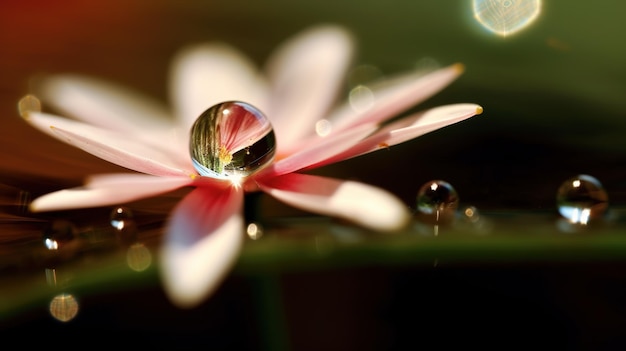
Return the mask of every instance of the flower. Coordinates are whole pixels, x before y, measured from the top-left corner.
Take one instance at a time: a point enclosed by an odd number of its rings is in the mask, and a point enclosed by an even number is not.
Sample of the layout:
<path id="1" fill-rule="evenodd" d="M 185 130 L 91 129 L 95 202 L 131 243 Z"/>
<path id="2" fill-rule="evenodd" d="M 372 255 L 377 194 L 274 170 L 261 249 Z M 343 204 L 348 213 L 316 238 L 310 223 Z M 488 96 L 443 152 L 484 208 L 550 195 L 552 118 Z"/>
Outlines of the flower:
<path id="1" fill-rule="evenodd" d="M 465 103 L 437 107 L 388 122 L 392 118 L 444 88 L 462 73 L 462 65 L 454 64 L 427 74 L 412 72 L 387 81 L 375 91 L 376 100 L 368 109 L 356 111 L 346 104 L 330 111 L 352 57 L 352 38 L 344 29 L 334 26 L 317 26 L 297 35 L 282 45 L 268 60 L 266 75 L 260 74 L 254 65 L 233 48 L 221 43 L 202 44 L 182 50 L 172 64 L 171 89 L 174 113 L 136 93 L 102 81 L 75 75 L 52 76 L 43 81 L 36 96 L 72 119 L 34 110 L 22 114 L 31 125 L 60 140 L 134 172 L 92 175 L 85 182 L 83 187 L 61 190 L 41 196 L 30 204 L 34 212 L 114 205 L 160 194 L 184 187 L 193 189 L 176 205 L 167 221 L 160 263 L 164 290 L 176 306 L 193 307 L 205 300 L 217 288 L 236 260 L 243 243 L 243 204 L 245 192 L 262 191 L 289 205 L 323 215 L 335 216 L 378 231 L 394 231 L 406 225 L 411 217 L 407 207 L 393 194 L 371 185 L 307 174 L 308 170 L 391 146 L 481 113 L 483 108 L 475 104 Z M 261 109 L 271 122 L 276 140 L 275 159 L 257 172 L 238 180 L 201 175 L 194 167 L 189 153 L 190 129 L 198 117 L 210 107 L 226 101 L 241 101 Z M 262 138 L 246 125 L 227 123 L 223 126 L 219 158 L 221 163 L 228 164 L 241 141 L 228 139 L 237 131 L 257 139 Z M 331 122 L 332 130 L 323 137 L 315 133 L 315 123 L 323 119 Z"/>

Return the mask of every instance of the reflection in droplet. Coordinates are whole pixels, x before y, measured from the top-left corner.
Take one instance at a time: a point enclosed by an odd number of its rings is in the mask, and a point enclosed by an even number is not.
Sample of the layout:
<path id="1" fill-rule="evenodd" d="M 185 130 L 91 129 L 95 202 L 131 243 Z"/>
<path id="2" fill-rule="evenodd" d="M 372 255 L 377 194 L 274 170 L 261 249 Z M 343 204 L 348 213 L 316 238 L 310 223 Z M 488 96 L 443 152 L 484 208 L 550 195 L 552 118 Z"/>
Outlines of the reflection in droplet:
<path id="1" fill-rule="evenodd" d="M 149 249 L 144 245 L 140 243 L 136 243 L 129 246 L 126 256 L 127 264 L 132 270 L 139 272 L 143 271 L 150 267 L 152 260 L 152 256 Z"/>
<path id="2" fill-rule="evenodd" d="M 43 240 L 45 247 L 49 250 L 57 250 L 69 243 L 75 238 L 77 234 L 77 230 L 71 222 L 64 220 L 59 219 L 51 222 L 44 232 L 43 236 Z"/>
<path id="3" fill-rule="evenodd" d="M 112 226 L 115 230 L 118 241 L 124 244 L 131 244 L 136 242 L 138 233 L 136 224 L 132 210 L 128 208 L 124 207 L 116 207 L 111 211 L 110 216 L 110 222 Z"/>
<path id="4" fill-rule="evenodd" d="M 515 33 L 531 24 L 538 16 L 541 10 L 541 0 L 473 0 L 473 12 L 476 19 L 482 26 L 492 32 L 501 36 L 506 36 Z"/>
<path id="5" fill-rule="evenodd" d="M 557 207 L 560 214 L 570 222 L 585 225 L 592 220 L 600 218 L 604 216 L 608 207 L 608 195 L 600 181 L 592 176 L 583 174 L 571 178 L 562 183 L 558 189 L 557 194 Z"/>
<path id="6" fill-rule="evenodd" d="M 39 99 L 33 95 L 28 94 L 21 98 L 18 103 L 18 111 L 21 117 L 27 118 L 29 112 L 41 112 L 41 103 Z"/>
<path id="7" fill-rule="evenodd" d="M 246 232 L 249 237 L 254 240 L 256 240 L 262 237 L 263 235 L 263 228 L 261 224 L 253 222 L 254 223 L 249 223 L 246 228 Z"/>
<path id="8" fill-rule="evenodd" d="M 75 318 L 78 312 L 79 308 L 78 302 L 74 296 L 66 293 L 62 293 L 54 297 L 49 305 L 49 311 L 52 316 L 56 319 L 62 322 L 66 322 L 70 321 Z"/>
<path id="9" fill-rule="evenodd" d="M 194 166 L 200 175 L 216 178 L 237 181 L 259 170 L 270 163 L 273 159 L 276 149 L 274 132 L 268 118 L 256 108 L 246 103 L 235 101 L 230 101 L 215 105 L 200 115 L 191 128 L 190 147 L 191 156 Z"/>

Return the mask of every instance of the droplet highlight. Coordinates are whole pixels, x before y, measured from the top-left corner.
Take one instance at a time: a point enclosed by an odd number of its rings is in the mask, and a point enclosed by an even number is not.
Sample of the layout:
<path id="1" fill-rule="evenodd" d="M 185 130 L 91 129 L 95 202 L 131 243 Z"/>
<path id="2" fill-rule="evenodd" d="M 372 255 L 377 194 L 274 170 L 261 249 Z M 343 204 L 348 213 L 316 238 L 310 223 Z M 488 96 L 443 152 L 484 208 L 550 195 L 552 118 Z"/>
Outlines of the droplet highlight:
<path id="1" fill-rule="evenodd" d="M 237 101 L 230 101 L 215 105 L 200 115 L 191 128 L 190 151 L 193 164 L 200 175 L 215 178 L 237 180 L 248 176 L 258 171 L 271 163 L 274 157 L 276 149 L 275 135 L 269 120 L 260 110 L 249 104 Z"/>
<path id="2" fill-rule="evenodd" d="M 58 250 L 65 246 L 71 242 L 75 239 L 77 234 L 77 230 L 74 225 L 70 222 L 65 220 L 55 220 L 49 224 L 49 225 L 44 231 L 43 238 L 43 242 L 45 246 L 48 250 Z"/>
<path id="3" fill-rule="evenodd" d="M 507 36 L 517 32 L 525 28 L 535 21 L 541 11 L 541 0 L 473 0 L 473 12 L 476 19 L 484 28 L 500 36 Z"/>
<path id="4" fill-rule="evenodd" d="M 136 242 L 137 238 L 138 232 L 136 224 L 132 210 L 126 207 L 116 207 L 111 211 L 110 216 L 110 225 L 114 228 L 118 241 L 123 244 L 131 244 Z"/>
<path id="5" fill-rule="evenodd" d="M 448 182 L 441 180 L 433 180 L 422 185 L 418 191 L 417 198 L 417 210 L 421 219 L 425 219 L 437 223 L 447 223 L 454 219 L 459 203 L 459 197 L 454 187 Z"/>
<path id="6" fill-rule="evenodd" d="M 606 214 L 608 207 L 608 195 L 600 181 L 591 175 L 582 174 L 571 178 L 563 182 L 558 189 L 556 200 L 559 214 L 571 223 L 586 225 L 591 221 L 602 217 Z"/>

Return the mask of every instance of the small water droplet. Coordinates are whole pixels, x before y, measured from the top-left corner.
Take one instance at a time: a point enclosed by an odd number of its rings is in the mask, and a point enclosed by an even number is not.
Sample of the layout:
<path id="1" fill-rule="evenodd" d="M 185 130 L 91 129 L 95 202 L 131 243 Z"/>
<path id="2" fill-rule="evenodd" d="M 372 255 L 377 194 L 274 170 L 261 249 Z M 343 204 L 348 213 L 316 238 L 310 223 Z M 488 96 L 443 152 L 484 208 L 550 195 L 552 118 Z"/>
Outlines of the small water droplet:
<path id="1" fill-rule="evenodd" d="M 200 175 L 216 178 L 236 180 L 250 175 L 272 162 L 276 149 L 274 132 L 269 120 L 263 113 L 253 106 L 246 103 L 235 101 L 230 101 L 215 105 L 201 114 L 191 128 L 190 151 L 193 164 Z"/>
<path id="2" fill-rule="evenodd" d="M 45 246 L 48 250 L 57 250 L 61 248 L 69 243 L 74 240 L 77 234 L 77 230 L 74 225 L 70 222 L 65 220 L 54 220 L 44 231 L 43 237 L 43 241 Z"/>
<path id="3" fill-rule="evenodd" d="M 541 10 L 541 0 L 473 0 L 473 8 L 474 16 L 479 23 L 485 28 L 492 32 L 501 36 L 506 36 L 515 33 L 531 24 L 538 16 Z"/>
<path id="4" fill-rule="evenodd" d="M 246 232 L 249 237 L 254 240 L 256 240 L 262 237 L 264 231 L 262 225 L 258 223 L 252 222 L 254 223 L 249 223 L 246 228 Z"/>
<path id="5" fill-rule="evenodd" d="M 115 230 L 118 240 L 122 243 L 126 244 L 130 244 L 136 242 L 137 238 L 137 229 L 136 224 L 132 210 L 128 208 L 124 207 L 117 207 L 112 210 L 110 216 L 110 222 L 112 226 Z"/>
<path id="6" fill-rule="evenodd" d="M 418 214 L 422 220 L 426 219 L 430 222 L 438 223 L 448 223 L 454 218 L 459 202 L 459 198 L 457 192 L 451 184 L 442 180 L 433 180 L 422 185 L 417 194 L 417 206 Z"/>
<path id="7" fill-rule="evenodd" d="M 560 214 L 570 222 L 585 225 L 591 221 L 600 218 L 604 216 L 608 208 L 608 195 L 600 181 L 593 176 L 582 174 L 571 178 L 562 183 L 558 189 L 557 194 L 557 207 Z"/>
<path id="8" fill-rule="evenodd" d="M 41 103 L 39 99 L 33 95 L 28 94 L 21 98 L 18 103 L 18 111 L 21 117 L 27 118 L 29 112 L 41 112 Z"/>

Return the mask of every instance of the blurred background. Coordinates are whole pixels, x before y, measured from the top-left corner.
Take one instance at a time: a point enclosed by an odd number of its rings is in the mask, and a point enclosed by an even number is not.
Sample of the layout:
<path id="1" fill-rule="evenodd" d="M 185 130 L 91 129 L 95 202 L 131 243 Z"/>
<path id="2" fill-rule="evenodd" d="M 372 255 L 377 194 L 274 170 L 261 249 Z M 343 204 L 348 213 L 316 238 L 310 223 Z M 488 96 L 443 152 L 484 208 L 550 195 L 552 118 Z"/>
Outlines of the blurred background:
<path id="1" fill-rule="evenodd" d="M 593 2 L 558 0 L 543 3 L 538 17 L 521 31 L 503 37 L 487 30 L 475 18 L 471 0 L 423 1 L 169 1 L 42 1 L 3 0 L 0 4 L 0 149 L 0 177 L 5 211 L 0 242 L 4 257 L 12 257 L 16 247 L 40 238 L 42 225 L 56 216 L 73 219 L 84 226 L 109 210 L 53 214 L 44 218 L 14 217 L 16 196 L 30 197 L 81 183 L 85 175 L 119 169 L 35 131 L 19 118 L 16 102 L 29 91 L 29 81 L 38 75 L 72 72 L 108 79 L 167 102 L 168 69 L 172 56 L 184 45 L 214 40 L 229 42 L 261 65 L 272 49 L 295 33 L 322 22 L 343 25 L 353 32 L 359 48 L 353 65 L 373 65 L 383 76 L 417 68 L 463 63 L 466 72 L 448 88 L 411 111 L 449 103 L 472 102 L 485 107 L 482 115 L 381 152 L 323 168 L 316 172 L 382 186 L 414 208 L 417 189 L 428 180 L 443 179 L 455 186 L 461 201 L 483 211 L 516 215 L 539 212 L 551 221 L 557 219 L 556 192 L 562 181 L 581 173 L 593 175 L 603 183 L 613 208 L 618 208 L 626 201 L 626 119 L 626 49 L 620 33 L 626 33 L 625 4 L 616 0 Z M 7 336 L 15 331 L 50 332 L 58 343 L 76 342 L 75 333 L 85 333 L 118 344 L 107 336 L 131 335 L 133 345 L 191 348 L 308 350 L 319 349 L 368 350 L 417 348 L 428 345 L 521 346 L 549 345 L 565 349 L 618 349 L 625 347 L 626 303 L 625 247 L 617 225 L 605 241 L 582 234 L 569 255 L 561 255 L 559 243 L 540 241 L 516 251 L 510 242 L 485 241 L 465 247 L 456 241 L 440 247 L 418 246 L 416 253 L 424 255 L 420 263 L 396 258 L 414 251 L 391 248 L 376 252 L 375 259 L 367 259 L 367 249 L 340 259 L 341 249 L 327 261 L 299 265 L 297 256 L 286 254 L 280 243 L 246 251 L 240 264 L 213 299 L 197 309 L 182 312 L 169 305 L 161 291 L 153 268 L 140 280 L 115 271 L 83 282 L 80 314 L 66 324 L 51 317 L 40 294 L 11 310 L 12 301 L 20 290 L 13 286 L 25 263 L 3 266 L 0 290 L 7 312 L 1 333 Z M 147 201 L 136 205 L 140 223 L 158 241 L 160 219 L 176 201 L 167 197 L 157 204 Z M 478 254 L 466 253 L 476 245 L 479 253 L 492 243 L 518 255 L 513 263 L 502 254 L 486 265 Z M 546 227 L 524 218 L 501 230 L 532 238 Z M 262 215 L 280 219 L 301 213 L 263 197 Z M 585 246 L 603 249 L 585 256 Z M 319 240 L 302 244 L 319 248 Z M 467 254 L 475 259 L 454 260 Z M 71 269 L 79 277 L 90 274 Z M 38 273 L 45 288 L 44 271 Z"/>

